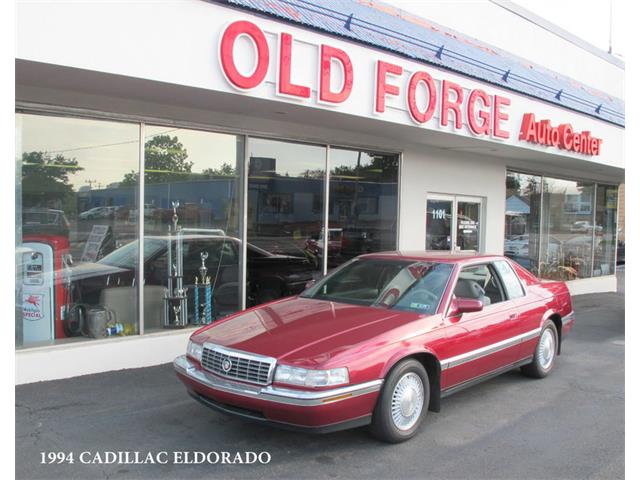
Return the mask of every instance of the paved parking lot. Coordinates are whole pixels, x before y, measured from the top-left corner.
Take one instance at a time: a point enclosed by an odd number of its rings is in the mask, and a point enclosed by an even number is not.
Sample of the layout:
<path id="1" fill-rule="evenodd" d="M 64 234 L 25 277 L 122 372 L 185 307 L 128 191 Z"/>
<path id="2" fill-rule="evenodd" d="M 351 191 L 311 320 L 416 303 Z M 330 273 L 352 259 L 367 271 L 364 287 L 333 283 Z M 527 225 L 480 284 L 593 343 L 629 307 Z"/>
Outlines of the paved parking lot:
<path id="1" fill-rule="evenodd" d="M 554 374 L 543 380 L 531 380 L 514 371 L 445 399 L 440 414 L 431 413 L 419 434 L 411 441 L 397 445 L 382 444 L 369 437 L 365 429 L 318 436 L 279 431 L 212 412 L 189 398 L 175 377 L 170 365 L 102 374 L 16 387 L 16 478 L 30 478 L 342 478 L 517 479 L 624 478 L 624 289 L 618 293 L 574 297 L 577 320 L 573 334 L 565 343 Z M 81 452 L 130 451 L 213 451 L 269 451 L 272 459 L 268 465 L 116 465 L 84 464 L 40 465 L 41 452 L 74 452 L 76 460 Z"/>

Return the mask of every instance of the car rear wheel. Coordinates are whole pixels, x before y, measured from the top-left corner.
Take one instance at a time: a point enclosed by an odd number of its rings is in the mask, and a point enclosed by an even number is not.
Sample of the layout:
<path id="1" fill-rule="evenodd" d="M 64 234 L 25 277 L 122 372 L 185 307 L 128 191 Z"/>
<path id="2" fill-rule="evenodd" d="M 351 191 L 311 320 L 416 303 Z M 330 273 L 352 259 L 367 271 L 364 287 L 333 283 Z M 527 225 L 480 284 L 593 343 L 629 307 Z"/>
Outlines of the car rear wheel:
<path id="1" fill-rule="evenodd" d="M 554 324 L 551 320 L 547 320 L 544 324 L 534 354 L 533 359 L 531 363 L 520 368 L 524 374 L 533 378 L 544 378 L 551 372 L 554 366 L 558 349 L 557 342 L 558 336 L 556 328 Z"/>
<path id="2" fill-rule="evenodd" d="M 391 443 L 398 443 L 409 439 L 415 435 L 427 412 L 430 396 L 429 381 L 427 373 L 421 363 L 413 359 L 408 359 L 395 366 L 385 380 L 384 386 L 374 411 L 370 430 L 376 438 Z"/>

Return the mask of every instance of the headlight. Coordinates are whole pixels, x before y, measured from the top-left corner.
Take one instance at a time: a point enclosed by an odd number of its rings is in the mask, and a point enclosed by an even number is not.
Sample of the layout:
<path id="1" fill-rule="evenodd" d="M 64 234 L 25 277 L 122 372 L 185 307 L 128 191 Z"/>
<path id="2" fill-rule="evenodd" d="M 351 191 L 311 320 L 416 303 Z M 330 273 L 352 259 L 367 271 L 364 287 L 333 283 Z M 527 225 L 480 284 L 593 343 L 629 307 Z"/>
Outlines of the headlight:
<path id="1" fill-rule="evenodd" d="M 189 339 L 187 350 L 187 355 L 195 359 L 199 362 L 201 361 L 202 355 L 203 346 L 190 340 Z"/>
<path id="2" fill-rule="evenodd" d="M 318 387 L 347 384 L 349 381 L 348 369 L 346 367 L 327 370 L 312 370 L 284 365 L 278 365 L 275 372 L 274 381 L 294 385 L 312 387 Z"/>

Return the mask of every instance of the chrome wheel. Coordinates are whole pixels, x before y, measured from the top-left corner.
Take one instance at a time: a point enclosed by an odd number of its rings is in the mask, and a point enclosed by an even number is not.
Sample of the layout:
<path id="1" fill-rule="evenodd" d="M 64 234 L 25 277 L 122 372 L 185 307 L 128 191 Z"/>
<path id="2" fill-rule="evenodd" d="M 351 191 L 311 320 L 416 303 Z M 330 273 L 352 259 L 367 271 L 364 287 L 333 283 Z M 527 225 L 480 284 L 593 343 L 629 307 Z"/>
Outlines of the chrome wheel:
<path id="1" fill-rule="evenodd" d="M 392 396 L 391 405 L 391 414 L 394 425 L 400 430 L 409 430 L 414 426 L 420 417 L 424 403 L 424 386 L 421 378 L 416 373 L 410 372 L 402 376 L 395 386 Z"/>
<path id="2" fill-rule="evenodd" d="M 555 337 L 550 328 L 546 328 L 542 334 L 536 352 L 536 358 L 541 368 L 547 370 L 550 368 L 554 358 L 556 349 L 555 344 Z"/>

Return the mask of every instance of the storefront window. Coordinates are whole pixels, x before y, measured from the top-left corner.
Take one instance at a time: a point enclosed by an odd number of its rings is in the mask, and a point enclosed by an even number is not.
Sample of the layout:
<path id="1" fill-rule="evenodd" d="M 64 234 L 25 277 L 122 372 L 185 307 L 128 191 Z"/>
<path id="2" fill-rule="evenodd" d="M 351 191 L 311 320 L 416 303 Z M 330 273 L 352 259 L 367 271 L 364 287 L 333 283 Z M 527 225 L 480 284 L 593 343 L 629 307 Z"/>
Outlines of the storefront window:
<path id="1" fill-rule="evenodd" d="M 138 183 L 136 179 L 126 182 L 127 173 L 138 168 L 139 159 L 139 125 L 133 124 L 40 115 L 17 114 L 19 145 L 17 171 L 21 173 L 16 190 L 19 194 L 16 206 L 19 233 L 16 248 L 16 339 L 18 345 L 31 346 L 115 335 L 130 335 L 138 333 L 136 250 L 130 251 L 132 269 L 123 269 L 106 260 L 117 251 L 134 245 L 137 238 L 137 217 L 131 214 L 137 207 Z"/>
<path id="2" fill-rule="evenodd" d="M 596 205 L 595 228 L 593 276 L 600 276 L 613 274 L 615 272 L 616 250 L 617 211 L 618 203 L 618 188 L 614 186 L 598 184 L 596 190 Z"/>
<path id="3" fill-rule="evenodd" d="M 592 261 L 594 225 L 594 185 L 590 183 L 544 177 L 543 182 L 543 207 L 541 241 L 540 276 L 544 278 L 569 280 L 590 277 L 592 273 Z"/>
<path id="4" fill-rule="evenodd" d="M 241 136 L 230 135 L 168 127 L 146 125 L 145 130 L 145 203 L 143 212 L 144 220 L 144 291 L 145 331 L 189 325 L 206 324 L 239 310 L 241 306 L 240 297 L 241 241 L 239 217 L 240 175 L 244 154 Z M 136 182 L 137 173 L 131 172 L 127 178 Z"/>
<path id="5" fill-rule="evenodd" d="M 247 216 L 247 307 L 301 292 L 308 281 L 321 276 L 323 265 L 323 252 L 317 248 L 317 240 L 322 230 L 324 205 L 323 198 L 325 175 L 326 147 L 254 138 L 250 138 L 248 148 L 249 154 Z"/>
<path id="6" fill-rule="evenodd" d="M 349 259 L 364 253 L 396 249 L 398 184 L 398 155 L 380 154 L 335 148 L 330 151 L 331 166 L 329 204 L 328 255 L 328 269 L 333 268 Z M 317 240 L 320 249 L 323 244 L 324 230 Z"/>
<path id="7" fill-rule="evenodd" d="M 508 172 L 506 182 L 505 238 L 504 245 L 504 254 L 535 274 L 538 274 L 538 266 L 540 231 L 541 176 L 539 176 Z"/>

